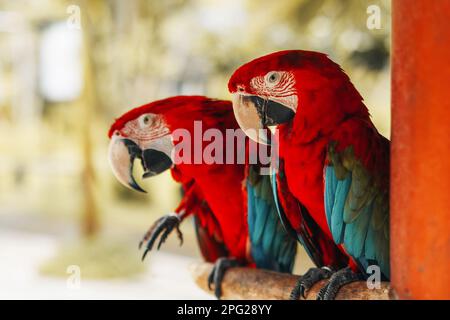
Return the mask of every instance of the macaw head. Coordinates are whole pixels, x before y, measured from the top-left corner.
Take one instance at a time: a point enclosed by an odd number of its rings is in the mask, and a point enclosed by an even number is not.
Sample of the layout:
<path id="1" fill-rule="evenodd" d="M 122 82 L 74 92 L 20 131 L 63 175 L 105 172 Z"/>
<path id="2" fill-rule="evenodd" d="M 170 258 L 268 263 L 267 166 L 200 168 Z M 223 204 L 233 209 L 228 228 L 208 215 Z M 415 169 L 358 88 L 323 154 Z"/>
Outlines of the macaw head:
<path id="1" fill-rule="evenodd" d="M 138 191 L 145 192 L 137 183 L 133 174 L 133 168 L 136 158 L 140 161 L 144 171 L 143 178 L 153 177 L 174 166 L 173 152 L 174 148 L 173 130 L 180 128 L 193 132 L 193 124 L 195 120 L 204 120 L 209 111 L 220 114 L 225 109 L 231 112 L 231 102 L 215 100 L 199 96 L 178 96 L 157 101 L 138 107 L 127 112 L 116 120 L 111 127 L 108 134 L 110 139 L 109 150 L 109 161 L 115 177 L 125 186 Z M 204 123 L 208 124 L 205 119 Z"/>
<path id="2" fill-rule="evenodd" d="M 243 65 L 237 69 L 231 77 L 228 84 L 229 91 L 233 94 L 233 107 L 236 118 L 240 126 L 252 139 L 262 143 L 269 143 L 264 140 L 264 135 L 251 134 L 263 128 L 291 123 L 297 121 L 303 124 L 325 126 L 331 117 L 336 122 L 348 112 L 352 112 L 355 104 L 363 100 L 341 68 L 324 54 L 310 51 L 290 50 L 277 52 L 258 58 Z M 332 104 L 328 103 L 323 103 L 326 99 L 330 100 L 339 99 L 339 95 L 344 92 L 348 94 L 344 101 L 339 101 Z M 355 97 L 354 101 L 349 101 L 348 95 Z"/>

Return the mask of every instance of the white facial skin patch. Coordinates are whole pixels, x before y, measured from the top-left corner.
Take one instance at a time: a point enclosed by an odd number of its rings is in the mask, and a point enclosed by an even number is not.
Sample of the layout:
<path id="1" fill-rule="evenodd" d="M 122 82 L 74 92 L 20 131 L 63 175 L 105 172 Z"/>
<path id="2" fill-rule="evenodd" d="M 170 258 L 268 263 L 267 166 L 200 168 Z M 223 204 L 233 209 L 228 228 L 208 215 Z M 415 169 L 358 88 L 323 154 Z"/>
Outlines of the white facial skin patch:
<path id="1" fill-rule="evenodd" d="M 296 112 L 298 103 L 297 93 L 295 87 L 295 78 L 293 73 L 285 71 L 271 71 L 266 74 L 267 75 L 254 77 L 250 82 L 251 87 L 258 96 L 282 104 Z"/>

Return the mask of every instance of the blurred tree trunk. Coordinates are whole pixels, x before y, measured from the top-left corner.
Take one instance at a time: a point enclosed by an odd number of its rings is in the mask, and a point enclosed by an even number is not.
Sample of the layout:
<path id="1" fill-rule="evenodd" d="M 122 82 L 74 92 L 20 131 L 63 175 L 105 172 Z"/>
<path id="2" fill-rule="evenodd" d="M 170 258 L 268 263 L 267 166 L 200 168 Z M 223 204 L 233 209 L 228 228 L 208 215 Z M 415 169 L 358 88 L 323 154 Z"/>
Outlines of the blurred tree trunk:
<path id="1" fill-rule="evenodd" d="M 100 223 L 94 193 L 94 181 L 95 179 L 92 155 L 93 150 L 92 145 L 91 126 L 94 114 L 96 104 L 96 95 L 93 74 L 93 67 L 91 41 L 91 28 L 90 19 L 88 16 L 88 11 L 90 18 L 96 14 L 90 10 L 95 10 L 95 6 L 89 6 L 88 1 L 81 1 L 81 13 L 83 45 L 82 55 L 84 70 L 84 88 L 81 100 L 82 105 L 81 132 L 82 154 L 83 163 L 82 174 L 83 196 L 84 206 L 82 215 L 81 226 L 82 234 L 86 237 L 91 237 L 96 235 L 100 228 Z"/>

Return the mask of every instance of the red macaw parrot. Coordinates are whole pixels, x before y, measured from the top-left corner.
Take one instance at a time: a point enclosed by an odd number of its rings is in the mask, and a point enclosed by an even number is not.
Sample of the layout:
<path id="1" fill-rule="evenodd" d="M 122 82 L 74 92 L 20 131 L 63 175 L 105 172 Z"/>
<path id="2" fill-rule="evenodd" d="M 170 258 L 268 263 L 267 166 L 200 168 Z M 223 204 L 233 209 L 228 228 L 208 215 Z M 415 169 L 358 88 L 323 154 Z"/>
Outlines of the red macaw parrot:
<path id="1" fill-rule="evenodd" d="M 225 141 L 218 152 L 226 156 L 227 152 L 232 151 L 231 162 L 204 163 L 206 159 L 194 160 L 197 155 L 202 156 L 212 139 L 202 139 L 202 132 L 196 132 L 200 122 L 202 131 L 217 130 L 225 137 L 227 130 L 240 130 L 234 116 L 231 102 L 211 99 L 200 96 L 178 96 L 153 102 L 131 110 L 116 120 L 109 130 L 110 143 L 109 154 L 111 166 L 116 177 L 125 186 L 140 191 L 144 191 L 137 183 L 133 175 L 133 162 L 136 158 L 140 159 L 144 170 L 143 178 L 152 177 L 170 168 L 174 180 L 181 184 L 185 194 L 175 213 L 162 217 L 149 229 L 140 245 L 147 240 L 143 259 L 159 237 L 158 249 L 172 230 L 176 229 L 181 242 L 182 237 L 179 227 L 180 222 L 189 215 L 193 215 L 199 246 L 206 261 L 217 262 L 208 280 L 208 285 L 215 284 L 215 294 L 219 299 L 221 294 L 221 281 L 227 268 L 238 265 L 245 265 L 291 273 L 296 253 L 296 240 L 287 233 L 278 218 L 269 176 L 259 175 L 259 163 L 237 162 L 238 152 L 249 152 L 245 142 L 241 145 L 232 141 Z M 182 144 L 197 153 L 186 158 L 187 149 L 179 148 Z M 180 133 L 187 133 L 187 137 L 180 138 Z M 247 137 L 242 133 L 243 140 Z"/>
<path id="2" fill-rule="evenodd" d="M 389 279 L 389 141 L 379 134 L 372 122 L 362 98 L 340 66 L 321 53 L 307 51 L 293 50 L 273 53 L 248 62 L 237 69 L 229 80 L 229 91 L 234 94 L 233 106 L 238 123 L 249 136 L 262 143 L 271 143 L 264 134 L 256 135 L 255 130 L 275 125 L 278 131 L 275 138 L 279 145 L 279 166 L 273 180 L 275 194 L 281 217 L 298 237 L 317 266 L 322 267 L 309 270 L 299 281 L 290 296 L 295 300 L 320 279 L 332 277 L 320 291 L 317 299 L 333 299 L 342 285 L 360 279 L 366 275 L 366 268 L 370 265 L 377 265 L 382 275 Z"/>

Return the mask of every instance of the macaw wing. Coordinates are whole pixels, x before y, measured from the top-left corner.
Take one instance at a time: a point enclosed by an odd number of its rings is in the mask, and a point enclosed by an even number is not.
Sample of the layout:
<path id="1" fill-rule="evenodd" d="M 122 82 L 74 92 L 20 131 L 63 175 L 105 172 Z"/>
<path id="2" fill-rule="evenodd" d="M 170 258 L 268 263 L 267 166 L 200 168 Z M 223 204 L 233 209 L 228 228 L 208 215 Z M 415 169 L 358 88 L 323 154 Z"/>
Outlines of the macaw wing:
<path id="1" fill-rule="evenodd" d="M 202 201 L 192 209 L 195 210 L 194 217 L 194 225 L 200 250 L 205 260 L 209 262 L 214 262 L 221 257 L 227 257 L 229 254 L 228 250 L 223 240 L 220 226 L 212 211 L 209 207 L 206 202 Z"/>
<path id="2" fill-rule="evenodd" d="M 377 172 L 373 174 L 368 171 L 354 154 L 352 145 L 339 152 L 335 150 L 336 142 L 329 144 L 328 153 L 328 163 L 324 166 L 325 196 L 325 208 L 328 224 L 336 244 L 343 244 L 345 249 L 365 270 L 368 265 L 375 264 L 379 265 L 384 276 L 389 277 L 389 197 L 387 188 L 383 187 L 379 175 L 388 173 Z"/>
<path id="3" fill-rule="evenodd" d="M 282 272 L 292 272 L 295 259 L 297 245 L 296 240 L 287 233 L 280 221 L 273 196 L 270 175 L 259 175 L 259 167 L 251 164 L 248 168 L 248 173 L 246 181 L 246 185 L 248 216 L 249 233 L 251 245 L 251 253 L 257 267 Z"/>
<path id="4" fill-rule="evenodd" d="M 212 232 L 211 227 L 215 228 L 219 231 L 217 222 L 213 217 L 211 212 L 208 216 L 211 221 L 206 223 L 201 221 L 202 218 L 198 215 L 194 215 L 194 225 L 195 229 L 200 250 L 205 260 L 209 262 L 215 262 L 219 257 L 228 257 L 228 251 L 221 237 L 218 236 L 217 232 Z"/>
<path id="5" fill-rule="evenodd" d="M 273 171 L 271 177 L 271 182 L 274 200 L 279 218 L 285 228 L 289 234 L 300 242 L 315 265 L 320 266 L 325 265 L 324 258 L 328 253 L 323 250 L 328 247 L 327 242 L 331 241 L 323 237 L 319 227 L 311 217 L 306 209 L 294 196 L 288 189 L 287 181 L 284 169 L 284 159 L 278 158 L 278 171 Z"/>
<path id="6" fill-rule="evenodd" d="M 193 215 L 194 226 L 200 250 L 202 255 L 207 262 L 215 262 L 220 257 L 224 257 L 228 256 L 228 251 L 223 240 L 220 226 L 214 214 L 206 202 L 200 190 L 197 186 L 195 181 L 192 180 L 186 183 L 183 183 L 183 188 L 184 194 L 181 202 L 175 211 L 181 215 L 183 220 L 188 216 Z"/>

